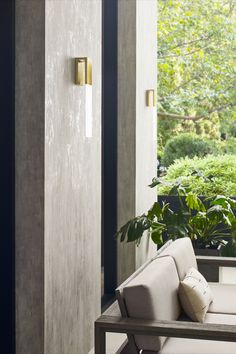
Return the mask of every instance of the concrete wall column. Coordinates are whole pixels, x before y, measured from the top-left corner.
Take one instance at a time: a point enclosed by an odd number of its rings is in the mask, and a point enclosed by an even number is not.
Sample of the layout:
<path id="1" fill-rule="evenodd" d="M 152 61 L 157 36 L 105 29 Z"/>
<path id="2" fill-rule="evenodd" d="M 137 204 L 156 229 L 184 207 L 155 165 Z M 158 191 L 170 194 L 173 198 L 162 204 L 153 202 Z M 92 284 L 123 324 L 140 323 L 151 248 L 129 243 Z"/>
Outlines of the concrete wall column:
<path id="1" fill-rule="evenodd" d="M 149 189 L 148 185 L 156 174 L 156 117 L 154 109 L 146 106 L 146 89 L 156 89 L 156 79 L 157 75 L 156 68 L 156 31 L 157 9 L 156 0 L 119 0 L 118 5 L 118 188 L 118 226 L 124 224 L 128 219 L 146 211 L 156 199 L 156 191 Z M 147 239 L 142 242 L 138 249 L 134 245 L 118 244 L 118 279 L 119 283 L 125 279 L 155 251 L 155 246 Z"/>
<path id="2" fill-rule="evenodd" d="M 93 345 L 93 322 L 100 312 L 101 286 L 100 275 L 101 221 L 101 68 L 101 0 L 39 0 L 16 0 L 16 243 L 16 332 L 17 354 L 86 354 Z M 80 56 L 89 56 L 93 63 L 93 86 L 89 88 L 74 86 L 74 58 Z M 86 103 L 93 107 L 92 136 L 88 132 Z"/>
<path id="3" fill-rule="evenodd" d="M 101 284 L 101 100 L 101 0 L 95 0 L 63 0 L 57 1 L 47 0 L 46 5 L 46 92 L 45 171 L 45 354 L 86 354 L 90 349 L 93 342 L 93 322 L 100 312 Z M 88 56 L 92 59 L 93 73 L 93 87 L 78 86 L 74 85 L 74 58 L 80 56 Z M 88 131 L 87 104 L 92 105 L 92 137 Z M 90 98 L 90 90 L 92 90 L 92 102 L 87 102 Z"/>

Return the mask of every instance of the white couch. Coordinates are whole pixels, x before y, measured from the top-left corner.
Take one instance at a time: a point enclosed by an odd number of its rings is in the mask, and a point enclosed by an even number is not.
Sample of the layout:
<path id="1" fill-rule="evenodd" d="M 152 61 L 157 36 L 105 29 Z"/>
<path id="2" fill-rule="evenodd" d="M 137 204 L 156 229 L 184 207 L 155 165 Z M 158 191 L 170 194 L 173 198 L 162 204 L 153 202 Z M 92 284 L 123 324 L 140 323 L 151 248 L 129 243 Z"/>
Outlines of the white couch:
<path id="1" fill-rule="evenodd" d="M 102 316 L 96 322 L 96 354 L 105 354 L 105 331 L 127 333 L 128 337 L 128 344 L 123 352 L 131 354 L 138 353 L 142 350 L 143 354 L 153 353 L 164 354 L 236 354 L 236 285 L 209 283 L 213 294 L 213 301 L 206 315 L 204 324 L 191 322 L 183 312 L 179 301 L 178 292 L 179 284 L 191 267 L 198 268 L 197 261 L 189 238 L 182 238 L 171 243 L 160 250 L 155 258 L 145 264 L 117 289 L 116 293 L 121 313 L 121 318 L 109 316 Z M 217 257 L 206 257 L 202 256 L 197 259 L 206 264 L 214 264 L 230 266 L 236 266 L 236 260 Z"/>
<path id="2" fill-rule="evenodd" d="M 168 247 L 141 272 L 123 287 L 123 295 L 127 311 L 129 317 L 152 320 L 167 320 L 171 321 L 180 320 L 190 321 L 183 313 L 178 296 L 178 289 L 180 280 L 183 280 L 188 271 L 192 267 L 197 268 L 196 258 L 189 238 L 183 238 L 175 241 Z M 163 354 L 227 354 L 236 354 L 236 343 L 176 338 L 141 336 L 135 336 L 135 341 L 138 348 Z M 209 283 L 213 294 L 213 301 L 206 316 L 205 323 L 226 324 L 236 325 L 236 286 L 232 285 L 216 283 Z"/>

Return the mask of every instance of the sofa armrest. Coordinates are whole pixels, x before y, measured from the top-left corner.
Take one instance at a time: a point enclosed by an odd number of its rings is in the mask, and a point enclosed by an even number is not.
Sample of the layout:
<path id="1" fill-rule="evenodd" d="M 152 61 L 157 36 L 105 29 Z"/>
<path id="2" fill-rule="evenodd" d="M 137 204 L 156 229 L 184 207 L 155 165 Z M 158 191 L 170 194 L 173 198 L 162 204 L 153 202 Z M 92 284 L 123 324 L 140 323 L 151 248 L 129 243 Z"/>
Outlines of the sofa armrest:
<path id="1" fill-rule="evenodd" d="M 102 316 L 96 320 L 95 327 L 98 327 L 106 332 L 126 333 L 131 334 L 142 335 L 165 336 L 170 337 L 203 339 L 210 340 L 225 341 L 236 342 L 236 325 L 210 324 L 209 323 L 205 324 L 195 322 L 173 321 L 166 321 L 162 320 L 158 321 L 154 321 L 130 318 L 125 318 L 110 316 Z"/>
<path id="2" fill-rule="evenodd" d="M 209 265 L 214 265 L 220 267 L 220 266 L 227 267 L 236 267 L 236 258 L 234 257 L 228 257 L 210 256 L 196 256 L 197 263 L 200 265 L 200 264 Z"/>
<path id="3" fill-rule="evenodd" d="M 105 354 L 105 333 L 108 332 L 123 333 L 137 335 L 143 335 L 162 336 L 182 338 L 189 338 L 222 341 L 236 342 L 236 325 L 209 324 L 205 324 L 193 322 L 171 321 L 154 321 L 138 319 L 109 316 L 100 316 L 95 323 L 95 354 Z"/>

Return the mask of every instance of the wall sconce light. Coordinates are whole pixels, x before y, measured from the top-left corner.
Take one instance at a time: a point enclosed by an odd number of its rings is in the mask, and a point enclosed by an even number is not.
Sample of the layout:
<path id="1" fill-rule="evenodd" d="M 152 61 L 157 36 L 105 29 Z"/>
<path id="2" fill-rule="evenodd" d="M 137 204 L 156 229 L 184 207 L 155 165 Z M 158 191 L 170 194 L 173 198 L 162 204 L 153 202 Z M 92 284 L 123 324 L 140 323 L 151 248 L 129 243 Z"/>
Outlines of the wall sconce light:
<path id="1" fill-rule="evenodd" d="M 154 107 L 156 106 L 156 102 L 155 91 L 154 89 L 150 89 L 146 91 L 146 106 L 149 107 Z"/>
<path id="2" fill-rule="evenodd" d="M 152 117 L 153 125 L 152 129 L 153 133 L 153 141 L 156 142 L 157 140 L 157 118 L 156 101 L 156 94 L 154 89 L 148 89 L 150 90 L 146 90 L 146 106 L 151 108 L 149 111 L 151 115 L 152 112 Z"/>
<path id="3" fill-rule="evenodd" d="M 90 58 L 86 57 L 78 57 L 80 58 L 75 58 L 75 84 L 78 85 L 92 85 L 92 62 Z"/>
<path id="4" fill-rule="evenodd" d="M 85 86 L 85 88 L 81 90 L 81 95 L 84 95 L 85 119 L 85 135 L 87 138 L 91 138 L 93 134 L 93 127 L 92 94 L 92 62 L 90 58 L 86 57 L 77 57 L 79 58 L 75 58 L 75 83 L 76 85 Z"/>

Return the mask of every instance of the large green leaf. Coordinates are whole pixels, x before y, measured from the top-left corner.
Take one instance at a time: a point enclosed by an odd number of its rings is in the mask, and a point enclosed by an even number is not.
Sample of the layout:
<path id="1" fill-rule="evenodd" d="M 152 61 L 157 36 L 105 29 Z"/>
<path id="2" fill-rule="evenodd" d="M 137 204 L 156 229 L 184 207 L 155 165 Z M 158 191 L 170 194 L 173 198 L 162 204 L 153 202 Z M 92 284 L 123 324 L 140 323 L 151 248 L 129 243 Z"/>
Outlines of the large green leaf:
<path id="1" fill-rule="evenodd" d="M 148 212 L 148 214 L 147 214 L 149 219 L 153 219 L 154 217 L 161 218 L 162 214 L 162 208 L 158 202 L 155 202 L 152 207 Z"/>
<path id="2" fill-rule="evenodd" d="M 162 245 L 163 243 L 163 239 L 161 230 L 154 230 L 151 232 L 151 236 L 152 240 L 155 244 Z"/>
<path id="3" fill-rule="evenodd" d="M 200 199 L 196 194 L 192 193 L 188 193 L 188 195 L 186 197 L 186 204 L 190 209 L 200 211 L 205 211 L 205 207 L 201 200 Z"/>
<path id="4" fill-rule="evenodd" d="M 142 237 L 143 233 L 151 227 L 151 221 L 145 216 L 140 216 L 142 217 L 137 217 L 130 221 L 130 224 L 127 233 L 127 242 L 131 242 L 139 240 Z"/>

